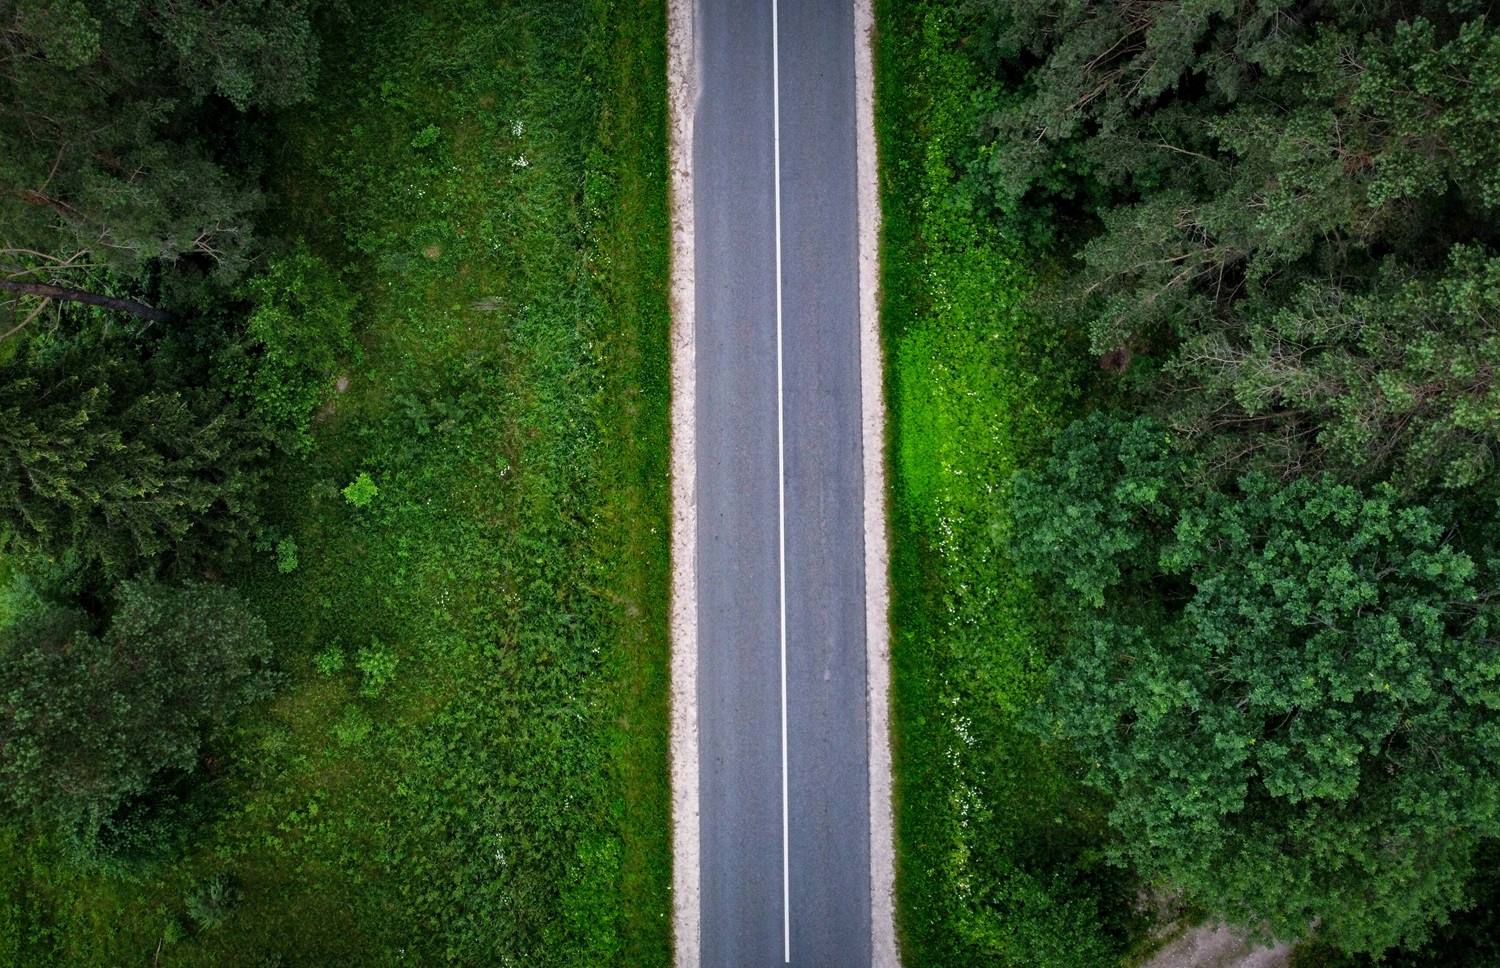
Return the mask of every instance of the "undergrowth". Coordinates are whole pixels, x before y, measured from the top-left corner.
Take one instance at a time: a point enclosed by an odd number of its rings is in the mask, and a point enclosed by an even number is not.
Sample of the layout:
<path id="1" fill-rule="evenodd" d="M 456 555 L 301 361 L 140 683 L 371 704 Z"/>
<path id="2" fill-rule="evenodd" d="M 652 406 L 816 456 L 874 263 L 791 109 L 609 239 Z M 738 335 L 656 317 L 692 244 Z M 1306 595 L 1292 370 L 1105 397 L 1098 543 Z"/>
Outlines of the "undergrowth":
<path id="1" fill-rule="evenodd" d="M 328 28 L 320 99 L 311 109 L 273 124 L 277 228 L 336 271 L 351 295 L 355 351 L 337 350 L 340 371 L 307 378 L 333 391 L 311 417 L 310 434 L 278 457 L 268 518 L 281 534 L 250 573 L 229 576 L 267 617 L 285 679 L 274 701 L 246 712 L 209 758 L 209 814 L 186 856 L 133 882 L 78 875 L 43 831 L 0 828 L 0 965 L 662 965 L 670 962 L 670 867 L 666 757 L 667 383 L 664 13 L 660 2 L 419 0 L 371 7 Z M 205 918 L 204 884 L 234 887 Z"/>
<path id="2" fill-rule="evenodd" d="M 980 76 L 957 5 L 936 0 L 886 0 L 878 7 L 877 121 L 882 162 L 884 336 L 889 368 L 887 395 L 892 427 L 894 688 L 898 925 L 907 966 L 1087 966 L 1119 964 L 1136 929 L 1130 878 L 1103 862 L 1104 806 L 1083 784 L 1069 751 L 1041 743 L 1018 722 L 1044 688 L 1055 639 L 1044 604 L 1006 560 L 1007 482 L 1012 471 L 1038 459 L 1051 435 L 1076 411 L 1083 381 L 1081 342 L 1043 322 L 1023 308 L 1045 262 L 981 212 L 965 185 L 966 158 L 973 150 Z"/>

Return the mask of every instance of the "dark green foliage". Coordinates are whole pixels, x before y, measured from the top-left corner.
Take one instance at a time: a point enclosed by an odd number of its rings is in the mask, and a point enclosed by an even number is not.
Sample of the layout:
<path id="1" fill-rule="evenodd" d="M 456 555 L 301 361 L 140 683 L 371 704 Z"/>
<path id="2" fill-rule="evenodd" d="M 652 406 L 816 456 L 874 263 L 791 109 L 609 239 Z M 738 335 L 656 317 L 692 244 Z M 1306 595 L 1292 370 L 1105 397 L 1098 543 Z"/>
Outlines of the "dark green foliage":
<path id="1" fill-rule="evenodd" d="M 206 737 L 239 707 L 266 693 L 270 681 L 263 667 L 271 652 L 264 625 L 234 592 L 209 584 L 178 588 L 130 582 L 117 588 L 118 605 L 109 628 L 101 635 L 91 631 L 83 614 L 49 605 L 22 614 L 0 634 L 0 692 L 4 697 L 0 770 L 7 799 L 47 820 L 78 831 L 85 844 L 100 838 L 115 842 L 135 836 L 127 827 L 145 822 L 149 809 L 137 800 L 163 791 L 157 778 L 163 772 L 189 773 L 197 767 Z"/>
<path id="2" fill-rule="evenodd" d="M 1496 242 L 1495 218 L 1500 199 L 1500 142 L 1492 136 L 1500 106 L 1500 33 L 1481 4 L 1325 2 L 1097 3 L 1037 0 L 995 7 L 992 48 L 1003 79 L 986 120 L 985 177 L 1001 213 L 1067 212 L 1089 219 L 1080 272 L 1047 296 L 1059 311 L 1089 319 L 1094 352 L 1155 355 L 1167 364 L 1143 401 L 1211 455 L 1207 469 L 1219 482 L 1255 468 L 1282 478 L 1325 469 L 1354 481 L 1399 477 L 1405 486 L 1469 486 L 1484 474 L 1496 436 L 1484 416 L 1488 391 L 1485 334 L 1494 310 L 1487 259 Z"/>
<path id="3" fill-rule="evenodd" d="M 1017 564 L 1048 579 L 1063 642 L 1036 726 L 1086 758 L 1095 784 L 1111 794 L 1115 853 L 1219 915 L 1300 936 L 1320 917 L 1323 943 L 1370 953 L 1421 939 L 1465 899 L 1470 854 L 1493 829 L 1500 788 L 1488 722 L 1500 668 L 1489 662 L 1497 433 L 1500 170 L 1500 28 L 1486 2 L 1027 0 L 987 4 L 987 28 L 973 34 L 991 69 L 989 89 L 976 98 L 976 157 L 961 169 L 1004 232 L 1048 227 L 1077 267 L 1044 286 L 1036 303 L 1057 318 L 1084 323 L 1101 367 L 1119 375 L 1096 404 L 1121 416 L 1082 421 L 1059 438 L 1048 468 L 1016 477 L 1009 535 Z"/>
<path id="4" fill-rule="evenodd" d="M 225 875 L 221 874 L 213 877 L 190 892 L 185 899 L 186 910 L 190 919 L 203 931 L 221 927 L 234 908 L 243 899 L 243 892 Z"/>
<path id="5" fill-rule="evenodd" d="M 164 2 L 160 0 L 4 0 L 0 10 L 0 274 L 95 288 L 145 283 L 161 272 L 170 302 L 191 299 L 204 273 L 224 284 L 242 273 L 253 251 L 252 215 L 262 202 L 257 185 L 228 158 L 222 139 L 224 108 L 282 107 L 307 99 L 318 61 L 310 18 L 312 4 L 264 0 Z"/>
<path id="6" fill-rule="evenodd" d="M 79 812 L 61 832 L 64 852 L 72 866 L 82 871 L 97 872 L 125 881 L 136 881 L 181 856 L 197 826 L 205 819 L 206 810 L 203 771 L 187 772 L 169 768 L 152 776 L 143 792 L 127 794 L 108 810 Z"/>
<path id="7" fill-rule="evenodd" d="M 194 387 L 191 371 L 174 365 L 167 355 L 141 360 L 138 347 L 122 339 L 90 345 L 74 343 L 46 348 L 28 346 L 0 368 L 0 517 L 18 549 L 54 561 L 68 560 L 83 567 L 98 564 L 110 579 L 155 570 L 173 560 L 192 561 L 250 535 L 257 517 L 253 503 L 261 487 L 260 438 L 222 395 Z"/>
<path id="8" fill-rule="evenodd" d="M 1291 960 L 1291 968 L 1372 968 L 1377 964 L 1385 968 L 1491 968 L 1500 962 L 1500 844 L 1490 839 L 1481 844 L 1474 858 L 1475 875 L 1470 881 L 1462 909 L 1452 913 L 1448 922 L 1437 927 L 1429 940 L 1418 948 L 1387 952 L 1378 962 L 1367 955 L 1348 955 L 1319 939 L 1297 947 Z"/>
<path id="9" fill-rule="evenodd" d="M 269 120 L 267 184 L 278 201 L 263 224 L 307 244 L 334 274 L 290 256 L 269 296 L 289 366 L 276 372 L 277 400 L 319 400 L 309 428 L 317 447 L 271 454 L 259 555 L 218 566 L 266 616 L 286 678 L 274 701 L 237 715 L 200 758 L 204 817 L 180 854 L 125 885 L 75 873 L 48 834 L 0 822 L 0 886 L 39 900 L 1 909 L 0 950 L 24 964 L 89 966 L 150 962 L 219 968 L 286 965 L 669 965 L 671 961 L 671 829 L 667 780 L 667 247 L 664 3 L 536 0 L 505 4 L 462 1 L 377 4 L 323 34 L 326 71 L 314 103 Z M 221 873 L 244 890 L 243 901 L 216 929 L 198 930 L 184 901 Z M 357 293 L 362 360 L 350 367 L 341 315 L 328 327 L 304 315 L 344 308 L 332 280 Z M 270 341 L 244 349 L 249 362 L 271 357 Z M 349 365 L 347 389 L 327 393 Z"/>
<path id="10" fill-rule="evenodd" d="M 1454 247 L 1446 273 L 1417 276 L 1395 259 L 1386 259 L 1368 293 L 1358 295 L 1315 279 L 1305 282 L 1289 300 L 1240 335 L 1214 331 L 1185 341 L 1171 369 L 1175 421 L 1189 444 L 1206 455 L 1210 477 L 1224 478 L 1226 470 L 1246 466 L 1285 476 L 1320 466 L 1355 480 L 1389 479 L 1411 492 L 1436 484 L 1452 489 L 1479 485 L 1492 476 L 1500 433 L 1500 403 L 1494 377 L 1500 370 L 1500 259 L 1487 258 L 1475 246 Z"/>
<path id="11" fill-rule="evenodd" d="M 1184 464 L 1160 423 L 1093 416 L 1060 435 L 1045 471 L 1018 473 L 1013 487 L 1016 562 L 1068 587 L 1060 599 L 1074 602 L 1070 647 L 1057 664 L 1038 724 L 1045 734 L 1069 739 L 1092 766 L 1091 781 L 1111 792 L 1119 855 L 1181 887 L 1210 908 L 1293 937 L 1321 919 L 1323 936 L 1348 950 L 1375 952 L 1424 938 L 1432 921 L 1460 902 L 1476 840 L 1500 833 L 1500 737 L 1492 722 L 1500 691 L 1489 602 L 1495 577 L 1456 545 L 1445 509 L 1403 503 L 1388 486 L 1366 492 L 1322 478 L 1278 484 L 1256 475 L 1243 476 L 1231 492 L 1190 491 L 1182 486 Z"/>

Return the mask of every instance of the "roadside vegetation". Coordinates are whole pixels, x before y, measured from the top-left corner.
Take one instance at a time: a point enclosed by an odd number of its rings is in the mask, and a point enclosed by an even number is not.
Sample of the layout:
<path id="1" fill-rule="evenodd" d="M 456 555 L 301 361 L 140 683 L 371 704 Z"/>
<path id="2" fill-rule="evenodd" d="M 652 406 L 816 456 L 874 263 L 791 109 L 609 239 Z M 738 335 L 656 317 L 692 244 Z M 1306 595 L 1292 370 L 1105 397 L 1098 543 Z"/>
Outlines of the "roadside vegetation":
<path id="1" fill-rule="evenodd" d="M 1462 964 L 1493 950 L 1494 840 L 1500 833 L 1500 747 L 1493 729 L 1500 669 L 1493 659 L 1496 531 L 1497 162 L 1493 123 L 1500 106 L 1500 37 L 1488 4 L 889 3 L 880 8 L 881 117 L 886 215 L 885 320 L 894 433 L 899 913 L 908 953 L 920 963 L 1116 964 L 1149 948 L 1148 911 L 1216 917 L 1304 944 L 1301 964 Z"/>
<path id="2" fill-rule="evenodd" d="M 1022 721 L 1043 693 L 1057 644 L 1057 613 L 1002 551 L 1013 521 L 1006 502 L 1012 472 L 1033 464 L 1077 407 L 1089 380 L 1083 337 L 1040 317 L 1025 304 L 1046 268 L 1041 252 L 1001 232 L 977 205 L 977 183 L 965 173 L 975 156 L 975 96 L 984 81 L 983 67 L 965 40 L 974 25 L 955 5 L 942 2 L 886 2 L 879 9 L 877 74 L 883 210 L 883 319 L 891 426 L 898 925 L 907 965 L 1115 965 L 1132 941 L 1131 877 L 1108 866 L 1104 855 L 1106 799 L 1084 785 L 1081 760 L 1065 745 L 1044 743 Z"/>
<path id="3" fill-rule="evenodd" d="M 8 29 L 3 188 L 9 326 L 23 325 L 0 346 L 6 594 L 0 609 L 0 776 L 0 965 L 669 964 L 670 848 L 666 759 L 667 368 L 664 10 L 656 3 L 414 2 L 361 10 L 224 3 L 207 22 L 175 23 L 154 7 L 131 16 L 120 4 L 1 7 Z M 85 143 L 80 132 L 39 130 L 32 118 L 98 112 L 67 84 L 123 119 L 111 142 Z M 141 222 L 165 203 L 121 206 L 132 177 L 182 206 L 169 230 Z M 41 74 L 55 80 L 46 105 L 25 102 Z M 112 239 L 151 239 L 146 252 L 121 257 Z M 76 291 L 130 302 L 125 309 L 74 298 Z M 159 113 L 125 117 L 150 92 Z M 200 240 L 163 250 L 156 238 Z"/>

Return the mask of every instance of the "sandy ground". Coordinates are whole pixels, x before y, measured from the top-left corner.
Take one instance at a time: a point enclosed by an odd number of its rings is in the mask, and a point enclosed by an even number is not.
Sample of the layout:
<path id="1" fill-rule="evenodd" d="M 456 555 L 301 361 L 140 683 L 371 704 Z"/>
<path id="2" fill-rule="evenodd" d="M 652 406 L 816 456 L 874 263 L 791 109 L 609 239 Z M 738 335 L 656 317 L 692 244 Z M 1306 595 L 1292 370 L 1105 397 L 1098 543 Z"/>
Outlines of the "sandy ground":
<path id="1" fill-rule="evenodd" d="M 668 0 L 669 177 L 672 226 L 671 277 L 672 567 L 670 616 L 672 713 L 670 751 L 673 797 L 673 852 L 674 930 L 677 968 L 699 968 L 701 948 L 698 714 L 696 703 L 697 665 L 696 361 L 695 342 L 694 204 L 691 171 L 693 120 L 700 86 L 694 57 L 696 0 Z"/>
<path id="2" fill-rule="evenodd" d="M 1292 948 L 1279 942 L 1274 948 L 1248 944 L 1243 933 L 1221 926 L 1203 925 L 1177 938 L 1141 968 L 1287 968 Z"/>
<path id="3" fill-rule="evenodd" d="M 883 363 L 879 317 L 879 210 L 876 142 L 874 125 L 873 0 L 854 0 L 859 239 L 860 330 L 863 460 L 865 483 L 864 527 L 869 759 L 872 968 L 899 968 L 894 925 L 894 857 L 890 728 L 889 563 L 885 495 L 885 415 Z"/>

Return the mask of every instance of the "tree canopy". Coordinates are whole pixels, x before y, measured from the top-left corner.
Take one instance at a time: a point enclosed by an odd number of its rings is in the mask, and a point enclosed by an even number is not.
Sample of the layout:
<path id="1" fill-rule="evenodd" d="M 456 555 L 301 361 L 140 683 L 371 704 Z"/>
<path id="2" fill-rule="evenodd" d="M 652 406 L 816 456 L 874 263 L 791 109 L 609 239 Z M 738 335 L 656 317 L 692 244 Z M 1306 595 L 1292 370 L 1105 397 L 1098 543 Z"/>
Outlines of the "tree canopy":
<path id="1" fill-rule="evenodd" d="M 16 289 L 14 284 L 59 283 L 82 290 L 155 288 L 168 302 L 192 302 L 205 280 L 223 286 L 240 277 L 254 251 L 253 215 L 262 203 L 259 187 L 238 168 L 222 114 L 291 105 L 309 97 L 318 51 L 311 25 L 311 3 L 264 0 L 165 2 L 158 0 L 5 0 L 0 3 L 0 280 L 23 299 L 9 303 L 23 323 L 37 299 L 69 297 Z"/>
<path id="2" fill-rule="evenodd" d="M 194 769 L 207 736 L 239 707 L 263 694 L 270 683 L 264 666 L 272 654 L 264 625 L 235 592 L 212 585 L 177 587 L 127 582 L 118 587 L 118 607 L 107 630 L 97 635 L 81 610 L 46 605 L 26 611 L 0 633 L 0 777 L 10 803 L 59 824 L 100 823 L 126 798 L 144 793 L 161 771 Z"/>
<path id="3" fill-rule="evenodd" d="M 976 176 L 1011 222 L 1069 216 L 1081 230 L 1078 271 L 1052 294 L 1059 310 L 1088 326 L 1095 352 L 1156 359 L 1150 408 L 1216 457 L 1204 467 L 1222 482 L 1251 469 L 1284 479 L 1327 470 L 1353 481 L 1398 478 L 1403 485 L 1471 486 L 1489 469 L 1496 440 L 1492 380 L 1496 223 L 1500 194 L 1500 33 L 1483 3 L 1254 2 L 1243 0 L 1104 3 L 1030 0 L 997 5 L 990 47 L 1002 82 L 987 113 Z"/>
<path id="4" fill-rule="evenodd" d="M 254 501 L 261 488 L 263 446 L 258 429 L 240 417 L 236 404 L 219 392 L 197 386 L 164 354 L 146 358 L 124 339 L 97 342 L 79 341 L 48 347 L 29 345 L 0 369 L 0 520 L 18 550 L 56 561 L 68 559 L 81 566 L 99 565 L 111 580 L 138 574 L 252 536 L 257 516 Z"/>
<path id="5" fill-rule="evenodd" d="M 1016 477 L 1014 558 L 1020 568 L 1044 574 L 1069 589 L 1061 600 L 1072 601 L 1070 645 L 1058 663 L 1037 727 L 1076 744 L 1092 769 L 1091 781 L 1113 792 L 1120 855 L 1246 923 L 1265 921 L 1286 937 L 1322 921 L 1324 935 L 1350 950 L 1374 951 L 1423 938 L 1430 923 L 1461 902 L 1471 854 L 1480 838 L 1500 835 L 1500 655 L 1492 603 L 1497 593 L 1492 565 L 1462 549 L 1443 509 L 1403 502 L 1389 486 L 1365 491 L 1321 477 L 1282 484 L 1251 473 L 1223 492 L 1184 488 L 1186 466 L 1160 422 L 1094 416 L 1061 434 L 1046 469 Z"/>

